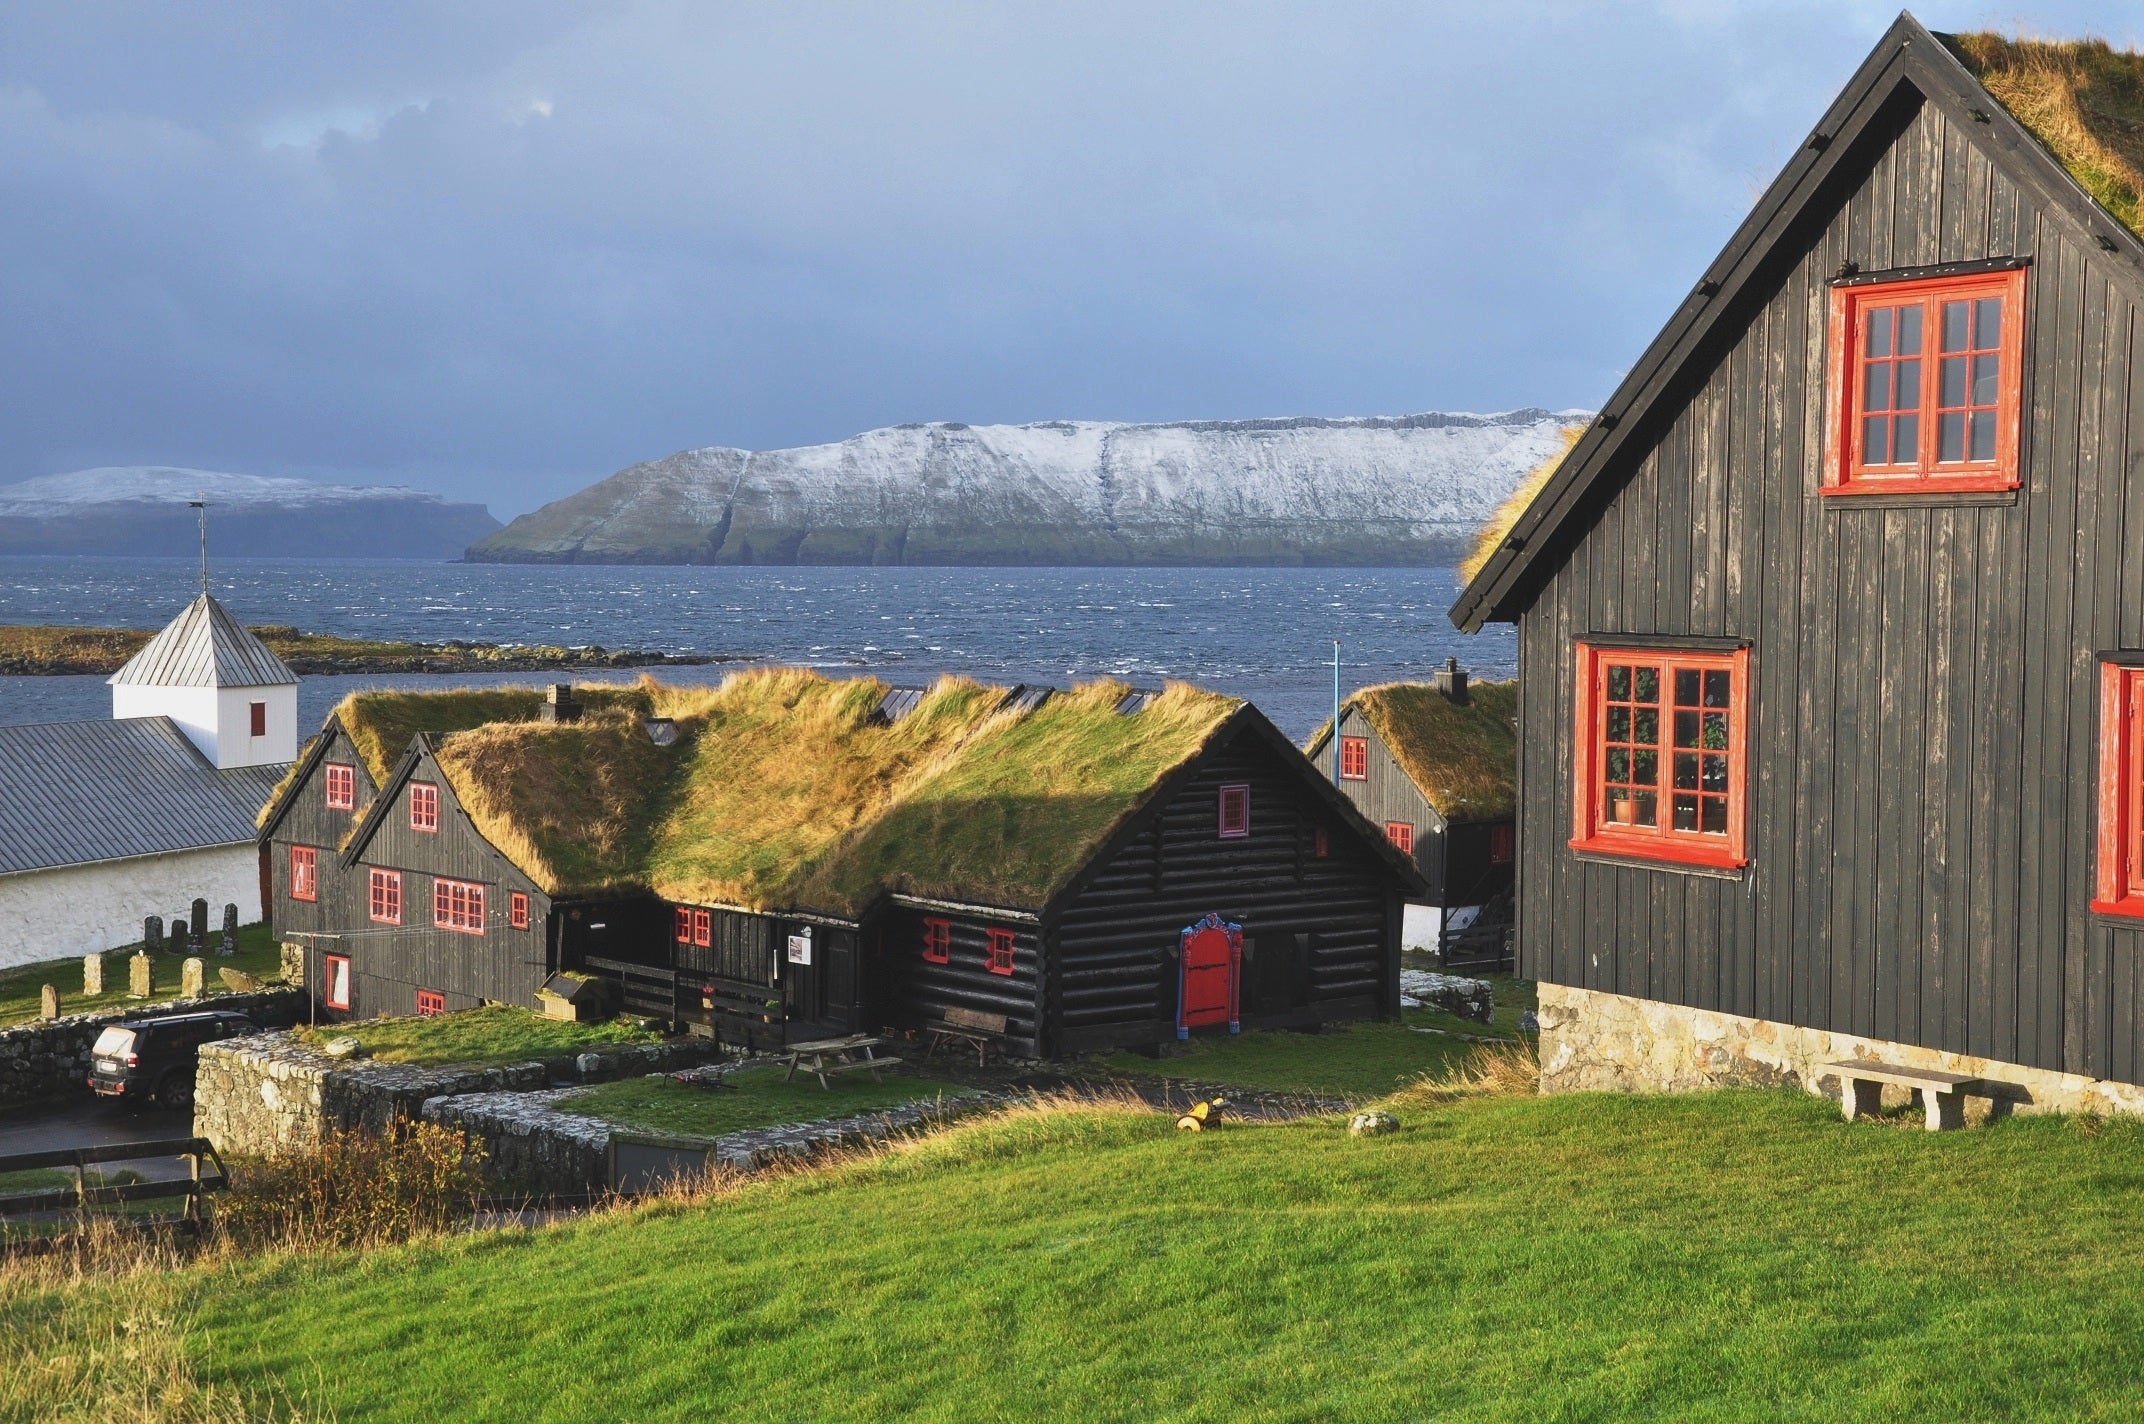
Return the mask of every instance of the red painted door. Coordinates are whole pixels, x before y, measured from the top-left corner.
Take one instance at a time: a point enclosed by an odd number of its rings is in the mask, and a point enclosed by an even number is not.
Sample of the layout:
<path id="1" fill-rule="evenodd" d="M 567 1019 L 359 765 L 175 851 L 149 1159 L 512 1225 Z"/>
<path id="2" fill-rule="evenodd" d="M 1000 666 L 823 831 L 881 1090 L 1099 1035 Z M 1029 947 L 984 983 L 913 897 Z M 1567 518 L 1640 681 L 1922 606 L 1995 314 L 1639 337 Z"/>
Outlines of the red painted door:
<path id="1" fill-rule="evenodd" d="M 1229 1022 L 1231 1016 L 1233 960 L 1229 933 L 1223 928 L 1207 926 L 1190 935 L 1183 947 L 1184 978 L 1183 983 L 1182 1024 L 1189 1027 Z"/>

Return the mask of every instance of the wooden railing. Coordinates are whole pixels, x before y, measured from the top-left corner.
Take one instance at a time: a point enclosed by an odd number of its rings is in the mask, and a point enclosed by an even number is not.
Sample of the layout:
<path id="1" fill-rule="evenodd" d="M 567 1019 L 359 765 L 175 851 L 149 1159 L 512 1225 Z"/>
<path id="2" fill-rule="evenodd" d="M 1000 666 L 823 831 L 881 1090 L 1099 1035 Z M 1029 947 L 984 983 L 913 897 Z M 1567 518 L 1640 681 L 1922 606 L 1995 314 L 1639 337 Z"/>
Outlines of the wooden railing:
<path id="1" fill-rule="evenodd" d="M 583 960 L 586 968 L 616 981 L 620 984 L 622 1006 L 625 1012 L 670 1023 L 678 1020 L 677 971 L 664 967 L 643 965 L 590 956 Z"/>
<path id="2" fill-rule="evenodd" d="M 203 1195 L 229 1186 L 227 1173 L 213 1145 L 205 1138 L 191 1137 L 51 1150 L 0 1156 L 0 1178 L 31 1171 L 72 1170 L 73 1185 L 25 1192 L 0 1193 L 0 1217 L 107 1206 L 162 1199 L 184 1199 L 184 1220 L 197 1223 Z M 186 1157 L 190 1171 L 185 1179 L 92 1184 L 89 1167 L 172 1157 Z"/>
<path id="3" fill-rule="evenodd" d="M 1473 926 L 1440 934 L 1439 956 L 1445 968 L 1453 970 L 1468 969 L 1510 973 L 1514 965 L 1514 926 L 1500 923 L 1486 926 Z"/>

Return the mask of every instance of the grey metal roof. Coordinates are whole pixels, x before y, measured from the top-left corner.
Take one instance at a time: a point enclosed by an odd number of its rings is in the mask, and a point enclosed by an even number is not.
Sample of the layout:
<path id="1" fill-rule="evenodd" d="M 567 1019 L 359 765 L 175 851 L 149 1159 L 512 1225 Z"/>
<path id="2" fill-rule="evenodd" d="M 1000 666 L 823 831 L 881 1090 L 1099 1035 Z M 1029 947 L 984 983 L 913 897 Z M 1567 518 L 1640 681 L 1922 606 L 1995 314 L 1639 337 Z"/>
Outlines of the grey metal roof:
<path id="1" fill-rule="evenodd" d="M 0 874 L 45 869 L 149 854 L 253 842 L 257 815 L 286 768 L 279 765 L 217 771 L 170 718 L 157 717 L 0 726 Z"/>
<path id="2" fill-rule="evenodd" d="M 205 592 L 199 596 L 107 681 L 112 684 L 200 687 L 248 687 L 293 684 L 298 681 L 288 666 Z"/>

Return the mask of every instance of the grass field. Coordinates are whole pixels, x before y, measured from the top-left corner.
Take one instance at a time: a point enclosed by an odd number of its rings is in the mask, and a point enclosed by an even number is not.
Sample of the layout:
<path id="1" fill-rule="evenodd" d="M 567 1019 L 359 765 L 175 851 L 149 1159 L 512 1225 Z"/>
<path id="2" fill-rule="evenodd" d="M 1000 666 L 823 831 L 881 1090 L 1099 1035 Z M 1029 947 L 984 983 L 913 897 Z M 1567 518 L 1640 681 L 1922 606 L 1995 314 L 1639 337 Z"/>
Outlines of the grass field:
<path id="1" fill-rule="evenodd" d="M 344 1037 L 356 1039 L 370 1058 L 381 1062 L 429 1066 L 452 1064 L 497 1065 L 558 1056 L 623 1044 L 656 1042 L 660 1036 L 631 1018 L 601 1023 L 574 1023 L 550 1019 L 529 1010 L 495 1005 L 447 1014 L 383 1019 L 300 1028 L 296 1032 L 299 1040 L 318 1044 Z"/>
<path id="2" fill-rule="evenodd" d="M 1 1398 L 31 1399 L 123 1318 L 167 1323 L 126 1348 L 182 1361 L 200 1387 L 346 1420 L 1618 1420 L 2114 1420 L 2144 1413 L 2144 1237 L 2135 1228 L 2144 1181 L 2144 1127 L 2025 1117 L 1938 1137 L 1899 1120 L 1843 1124 L 1829 1104 L 1790 1091 L 1676 1096 L 1401 1098 L 1398 1135 L 1352 1140 L 1332 1118 L 1181 1134 L 1156 1114 L 1107 1109 L 990 1119 L 826 1172 L 752 1184 L 701 1204 L 658 1206 L 534 1232 L 458 1237 L 362 1255 L 283 1257 L 110 1281 L 39 1277 L 0 1291 Z"/>
<path id="3" fill-rule="evenodd" d="M 42 985 L 52 983 L 60 990 L 64 1015 L 121 1008 L 131 1002 L 127 993 L 129 958 L 138 945 L 108 953 L 105 966 L 106 993 L 92 998 L 81 995 L 82 961 L 79 957 L 33 963 L 0 972 L 0 1027 L 38 1018 Z M 241 926 L 237 954 L 229 959 L 206 953 L 207 986 L 211 995 L 228 992 L 216 971 L 229 966 L 264 979 L 281 976 L 280 951 L 266 924 Z M 181 958 L 157 953 L 153 957 L 158 989 L 149 1003 L 170 1000 L 178 992 Z M 211 927 L 212 941 L 220 931 Z"/>
<path id="4" fill-rule="evenodd" d="M 721 1088 L 710 1089 L 660 1077 L 628 1079 L 604 1085 L 554 1104 L 561 1110 L 652 1132 L 707 1137 L 773 1124 L 808 1122 L 884 1109 L 963 1092 L 956 1085 L 889 1073 L 884 1083 L 873 1083 L 868 1076 L 855 1074 L 830 1079 L 827 1089 L 805 1073 L 785 1083 L 780 1068 L 756 1068 L 729 1075 Z"/>

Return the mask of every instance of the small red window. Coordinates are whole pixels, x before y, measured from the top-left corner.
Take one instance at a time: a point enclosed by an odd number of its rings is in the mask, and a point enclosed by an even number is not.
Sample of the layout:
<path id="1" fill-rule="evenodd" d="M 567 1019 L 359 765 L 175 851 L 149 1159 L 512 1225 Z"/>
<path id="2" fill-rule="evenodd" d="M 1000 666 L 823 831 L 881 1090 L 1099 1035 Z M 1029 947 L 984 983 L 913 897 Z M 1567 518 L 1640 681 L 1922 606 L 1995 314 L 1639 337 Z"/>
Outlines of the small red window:
<path id="1" fill-rule="evenodd" d="M 437 784 L 425 782 L 411 782 L 409 789 L 410 826 L 414 831 L 437 832 L 439 823 L 439 792 Z"/>
<path id="2" fill-rule="evenodd" d="M 293 900 L 311 902 L 317 900 L 317 848 L 293 845 L 290 849 L 290 895 Z"/>
<path id="3" fill-rule="evenodd" d="M 510 927 L 517 930 L 527 930 L 530 922 L 529 896 L 524 892 L 515 891 L 510 893 L 509 906 L 509 919 Z"/>
<path id="4" fill-rule="evenodd" d="M 435 879 L 434 926 L 462 933 L 483 934 L 486 928 L 485 889 L 482 885 L 441 878 Z"/>
<path id="5" fill-rule="evenodd" d="M 1313 851 L 1314 857 L 1320 859 L 1328 858 L 1330 853 L 1328 829 L 1321 826 L 1314 829 Z"/>
<path id="6" fill-rule="evenodd" d="M 689 908 L 680 906 L 673 910 L 673 940 L 681 944 L 690 944 L 692 937 L 692 912 Z"/>
<path id="7" fill-rule="evenodd" d="M 922 958 L 927 962 L 937 964 L 947 964 L 950 958 L 950 922 L 942 918 L 924 918 L 923 924 Z"/>
<path id="8" fill-rule="evenodd" d="M 696 947 L 711 947 L 711 912 L 704 909 L 693 910 L 692 942 Z"/>
<path id="9" fill-rule="evenodd" d="M 325 955 L 323 967 L 323 1000 L 329 1008 L 345 1010 L 351 1008 L 351 973 L 349 957 L 338 955 Z"/>
<path id="10" fill-rule="evenodd" d="M 1009 929 L 989 929 L 986 953 L 986 967 L 990 973 L 1010 976 L 1014 971 L 1015 932 Z"/>
<path id="11" fill-rule="evenodd" d="M 1220 838 L 1239 838 L 1248 836 L 1250 831 L 1250 788 L 1245 784 L 1222 786 L 1219 793 L 1218 834 Z"/>
<path id="12" fill-rule="evenodd" d="M 2101 686 L 2097 860 L 2097 876 L 2092 908 L 2102 913 L 2144 918 L 2144 667 L 2128 667 L 2102 663 Z"/>
<path id="13" fill-rule="evenodd" d="M 257 701 L 249 703 L 250 736 L 261 737 L 267 735 L 267 703 Z"/>
<path id="14" fill-rule="evenodd" d="M 1340 738 L 1341 779 L 1359 781 L 1367 779 L 1368 748 L 1367 737 L 1349 736 Z"/>
<path id="15" fill-rule="evenodd" d="M 333 810 L 354 810 L 355 798 L 354 766 L 349 764 L 327 763 L 325 767 L 326 808 Z"/>
<path id="16" fill-rule="evenodd" d="M 1723 654 L 1607 648 L 1583 643 L 1578 646 L 1580 696 L 1573 847 L 1582 850 L 1726 868 L 1744 865 L 1747 650 Z"/>
<path id="17" fill-rule="evenodd" d="M 1488 848 L 1490 864 L 1498 866 L 1511 864 L 1514 858 L 1514 827 L 1509 823 L 1498 823 L 1489 827 Z"/>
<path id="18" fill-rule="evenodd" d="M 1414 829 L 1413 824 L 1402 822 L 1388 822 L 1385 829 L 1389 841 L 1397 848 L 1405 853 L 1412 854 Z"/>
<path id="19" fill-rule="evenodd" d="M 437 991 L 418 989 L 416 993 L 416 1015 L 421 1016 L 430 1016 L 440 1014 L 445 1011 L 444 995 Z"/>
<path id="20" fill-rule="evenodd" d="M 402 881 L 400 872 L 375 868 L 370 871 L 369 900 L 370 918 L 375 922 L 398 926 L 402 921 Z"/>
<path id="21" fill-rule="evenodd" d="M 2017 488 L 2025 271 L 1833 287 L 1829 363 L 1832 452 L 1822 488 L 1829 495 L 1995 491 Z"/>

